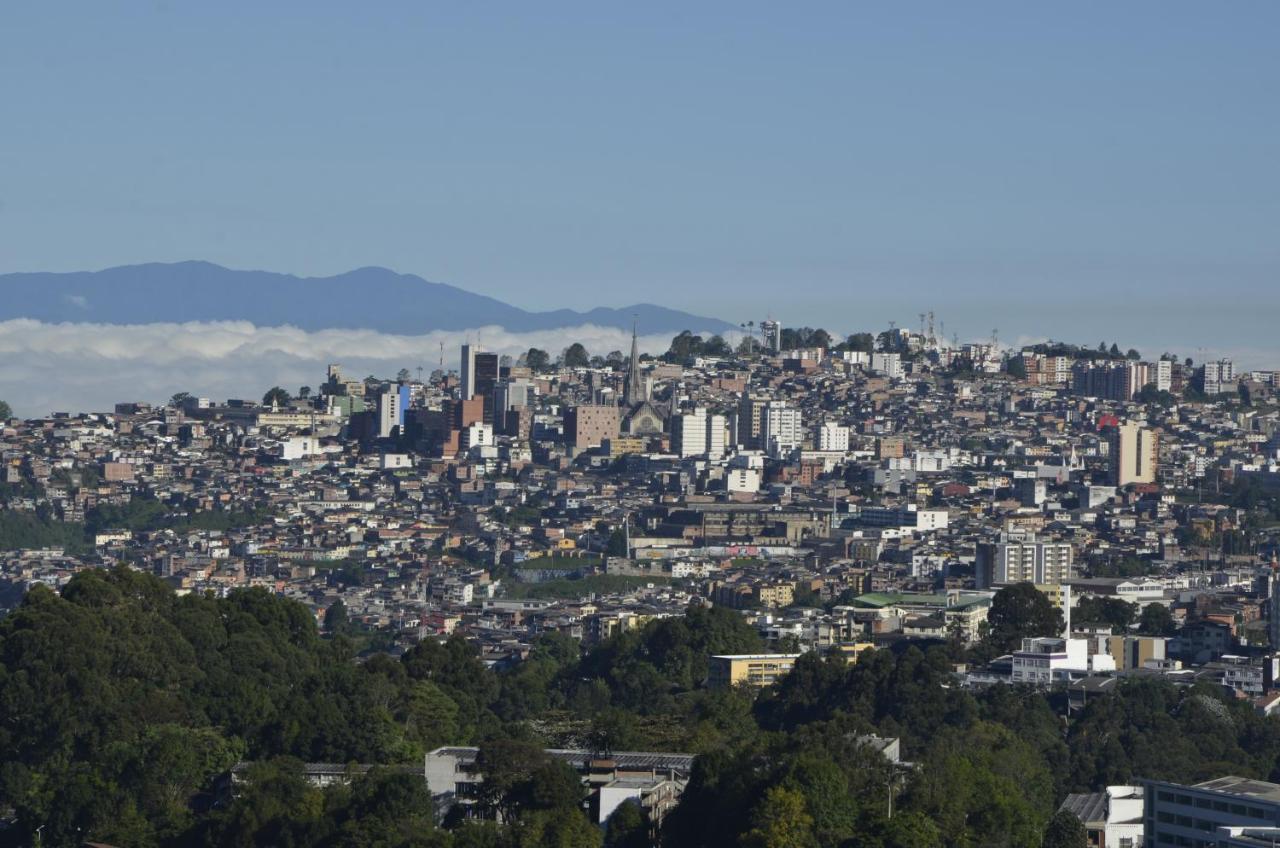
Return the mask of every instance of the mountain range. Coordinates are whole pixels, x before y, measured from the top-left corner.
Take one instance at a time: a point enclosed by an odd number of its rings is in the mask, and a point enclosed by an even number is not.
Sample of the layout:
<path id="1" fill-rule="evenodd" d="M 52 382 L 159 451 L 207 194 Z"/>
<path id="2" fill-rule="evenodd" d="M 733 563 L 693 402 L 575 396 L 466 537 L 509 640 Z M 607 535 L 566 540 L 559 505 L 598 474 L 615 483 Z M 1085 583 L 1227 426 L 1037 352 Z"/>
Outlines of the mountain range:
<path id="1" fill-rule="evenodd" d="M 308 330 L 339 328 L 370 329 L 388 333 L 414 335 L 437 330 L 461 330 L 498 325 L 513 333 L 587 325 L 629 328 L 635 323 L 643 333 L 664 333 L 685 330 L 721 332 L 735 328 L 731 323 L 650 304 L 576 311 L 568 309 L 532 312 L 452 286 L 378 267 L 366 267 L 329 277 L 304 277 L 264 271 L 230 269 L 203 261 L 120 266 L 92 272 L 0 274 L 0 320 L 27 318 L 48 322 L 85 322 L 119 324 L 201 321 L 249 321 L 258 326 L 290 325 Z"/>

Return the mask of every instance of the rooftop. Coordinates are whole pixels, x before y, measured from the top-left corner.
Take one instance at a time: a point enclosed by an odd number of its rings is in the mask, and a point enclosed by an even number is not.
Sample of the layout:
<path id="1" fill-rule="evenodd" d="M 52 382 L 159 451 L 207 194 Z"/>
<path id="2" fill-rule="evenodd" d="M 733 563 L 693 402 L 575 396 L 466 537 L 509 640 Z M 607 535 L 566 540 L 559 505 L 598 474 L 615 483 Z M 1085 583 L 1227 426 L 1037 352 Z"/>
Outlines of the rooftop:
<path id="1" fill-rule="evenodd" d="M 1280 784 L 1236 776 L 1226 776 L 1194 785 L 1192 788 L 1260 799 L 1280 804 Z"/>

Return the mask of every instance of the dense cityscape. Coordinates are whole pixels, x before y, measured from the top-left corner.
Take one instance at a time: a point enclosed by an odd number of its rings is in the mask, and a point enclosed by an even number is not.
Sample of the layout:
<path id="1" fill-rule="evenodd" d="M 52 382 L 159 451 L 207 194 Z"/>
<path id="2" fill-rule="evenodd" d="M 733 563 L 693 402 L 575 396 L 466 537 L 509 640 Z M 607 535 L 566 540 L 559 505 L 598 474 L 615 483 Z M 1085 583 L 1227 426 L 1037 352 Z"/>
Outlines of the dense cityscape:
<path id="1" fill-rule="evenodd" d="M 1280 829 L 1280 375 L 1123 344 L 957 342 L 924 313 L 916 326 L 840 335 L 769 319 L 745 322 L 733 339 L 682 331 L 664 352 L 593 351 L 575 342 L 510 358 L 467 343 L 448 368 L 359 377 L 334 364 L 309 387 L 273 387 L 254 399 L 206 399 L 195 385 L 161 403 L 123 397 L 111 412 L 66 412 L 23 421 L 0 410 L 0 844 L 443 846 L 1044 846 L 1273 846 Z"/>

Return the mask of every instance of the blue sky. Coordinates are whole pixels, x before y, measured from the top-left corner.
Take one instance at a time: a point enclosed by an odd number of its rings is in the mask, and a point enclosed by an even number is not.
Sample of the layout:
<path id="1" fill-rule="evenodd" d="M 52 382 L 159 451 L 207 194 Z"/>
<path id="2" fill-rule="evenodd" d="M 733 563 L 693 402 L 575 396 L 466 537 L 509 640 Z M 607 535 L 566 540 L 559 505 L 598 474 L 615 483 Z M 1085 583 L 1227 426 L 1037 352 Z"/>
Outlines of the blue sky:
<path id="1" fill-rule="evenodd" d="M 768 315 L 842 331 L 916 321 L 930 307 L 962 336 L 1047 337 L 1161 346 L 1278 348 L 1271 327 L 1280 304 L 1280 2 L 1096 2 L 755 3 L 726 3 L 178 3 L 9 3 L 0 27 L 0 271 L 89 269 L 133 262 L 201 258 L 229 265 L 320 275 L 376 263 L 535 308 L 656 302 L 737 321 Z"/>

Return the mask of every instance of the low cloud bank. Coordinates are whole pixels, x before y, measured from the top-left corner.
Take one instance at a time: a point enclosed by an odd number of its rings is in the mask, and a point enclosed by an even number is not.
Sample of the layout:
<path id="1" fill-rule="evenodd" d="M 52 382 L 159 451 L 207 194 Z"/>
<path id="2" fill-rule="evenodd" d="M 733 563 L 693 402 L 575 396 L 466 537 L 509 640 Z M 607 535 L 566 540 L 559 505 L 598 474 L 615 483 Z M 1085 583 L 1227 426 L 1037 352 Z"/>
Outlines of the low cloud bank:
<path id="1" fill-rule="evenodd" d="M 305 331 L 292 327 L 260 327 L 248 322 L 203 322 L 126 325 L 79 323 L 49 324 L 27 318 L 0 322 L 0 395 L 20 416 L 42 416 L 54 411 L 104 411 L 121 401 L 163 401 L 179 390 L 220 400 L 230 397 L 256 398 L 274 384 L 296 391 L 301 385 L 319 386 L 329 363 L 340 363 L 350 376 L 392 376 L 402 368 L 427 373 L 440 367 L 442 354 L 445 370 L 457 370 L 460 344 L 477 341 L 483 349 L 515 357 L 534 346 L 548 351 L 553 357 L 574 342 L 582 343 L 593 356 L 630 350 L 630 332 L 621 329 L 590 325 L 524 333 L 509 332 L 498 326 L 465 331 L 438 331 L 416 336 L 395 335 L 366 330 Z M 661 353 L 670 345 L 670 334 L 639 337 L 641 352 Z"/>
<path id="2" fill-rule="evenodd" d="M 429 373 L 443 364 L 445 370 L 457 370 L 460 344 L 477 341 L 484 349 L 514 357 L 534 346 L 548 351 L 553 357 L 575 341 L 583 344 L 592 355 L 629 351 L 630 332 L 617 328 L 586 325 L 547 331 L 510 332 L 496 326 L 464 331 L 438 331 L 413 336 L 344 329 L 309 331 L 287 326 L 260 327 L 248 322 L 202 322 L 125 325 L 85 323 L 46 323 L 26 318 L 0 322 L 0 400 L 6 400 L 21 417 L 45 416 L 51 412 L 107 411 L 120 401 L 163 402 L 179 390 L 218 400 L 235 397 L 256 398 L 274 384 L 295 391 L 302 385 L 317 387 L 324 379 L 327 364 L 340 363 L 348 375 L 391 377 L 402 368 Z M 1187 350 L 1197 361 L 1222 357 L 1234 359 L 1240 369 L 1280 368 L 1280 354 L 1267 348 L 1221 348 Z M 668 348 L 672 334 L 640 336 L 640 350 L 657 355 Z M 1184 351 L 1176 346 L 1145 345 L 1142 350 L 1149 358 L 1161 350 Z M 1043 340 L 1026 337 L 1015 340 L 1020 345 Z M 726 333 L 727 340 L 736 344 L 741 334 Z"/>

